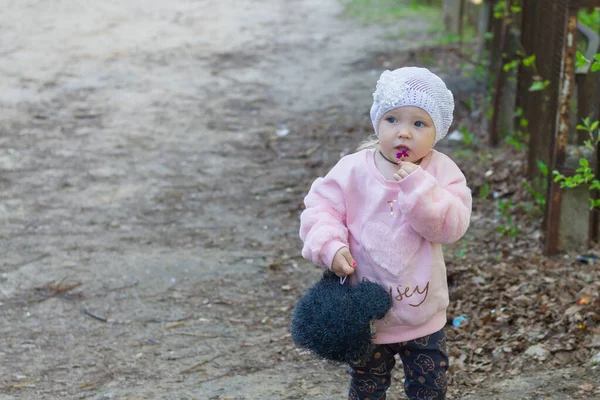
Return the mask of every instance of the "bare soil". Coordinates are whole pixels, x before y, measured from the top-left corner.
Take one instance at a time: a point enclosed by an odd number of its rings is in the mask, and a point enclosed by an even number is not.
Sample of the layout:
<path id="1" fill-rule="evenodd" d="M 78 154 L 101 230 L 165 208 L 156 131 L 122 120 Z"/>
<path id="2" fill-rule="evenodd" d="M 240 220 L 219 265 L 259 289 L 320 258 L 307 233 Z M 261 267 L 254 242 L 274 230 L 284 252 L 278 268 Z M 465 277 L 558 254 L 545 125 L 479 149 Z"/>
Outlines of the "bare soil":
<path id="1" fill-rule="evenodd" d="M 0 277 L 0 399 L 343 399 L 347 385 L 346 369 L 317 360 L 292 346 L 288 321 L 297 298 L 320 275 L 320 270 L 301 258 L 297 232 L 303 197 L 315 177 L 323 174 L 344 154 L 350 153 L 369 132 L 368 111 L 373 86 L 380 71 L 404 63 L 418 63 L 430 23 L 416 18 L 401 21 L 402 39 L 385 39 L 398 31 L 398 26 L 362 26 L 343 17 L 343 5 L 335 0 L 260 1 L 204 0 L 78 2 L 70 0 L 0 0 Z M 551 399 L 594 398 L 599 372 L 588 364 L 555 368 L 536 362 L 521 375 L 495 379 L 493 371 L 478 380 L 456 379 L 449 396 L 454 399 Z M 460 92 L 471 88 L 457 70 L 437 60 L 438 51 L 428 51 L 428 63 Z M 400 370 L 388 399 L 403 399 Z"/>

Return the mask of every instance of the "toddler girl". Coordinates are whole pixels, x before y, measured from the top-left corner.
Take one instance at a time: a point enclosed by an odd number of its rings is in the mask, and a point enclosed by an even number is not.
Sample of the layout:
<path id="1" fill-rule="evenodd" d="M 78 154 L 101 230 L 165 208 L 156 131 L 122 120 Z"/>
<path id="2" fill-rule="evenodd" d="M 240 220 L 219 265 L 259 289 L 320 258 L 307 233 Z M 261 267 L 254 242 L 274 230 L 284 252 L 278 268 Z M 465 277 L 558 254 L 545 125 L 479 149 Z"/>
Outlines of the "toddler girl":
<path id="1" fill-rule="evenodd" d="M 395 364 L 395 353 L 401 357 L 405 374 L 405 391 L 409 399 L 430 400 L 444 399 L 447 391 L 446 372 L 449 366 L 445 340 L 446 309 L 449 303 L 445 264 L 441 245 L 457 241 L 464 235 L 469 225 L 472 199 L 464 175 L 451 158 L 431 148 L 447 134 L 453 118 L 454 102 L 452 94 L 440 78 L 425 68 L 406 67 L 383 72 L 377 83 L 370 115 L 377 140 L 362 145 L 357 153 L 343 157 L 324 178 L 316 179 L 305 199 L 306 208 L 301 215 L 300 236 L 304 243 L 302 255 L 316 264 L 328 267 L 340 277 L 349 276 L 352 284 L 358 281 L 373 281 L 385 286 L 393 300 L 393 306 L 384 319 L 375 322 L 373 342 L 376 346 L 370 358 L 349 365 L 351 374 L 349 399 L 385 399 L 387 389 L 391 383 L 391 371 Z"/>

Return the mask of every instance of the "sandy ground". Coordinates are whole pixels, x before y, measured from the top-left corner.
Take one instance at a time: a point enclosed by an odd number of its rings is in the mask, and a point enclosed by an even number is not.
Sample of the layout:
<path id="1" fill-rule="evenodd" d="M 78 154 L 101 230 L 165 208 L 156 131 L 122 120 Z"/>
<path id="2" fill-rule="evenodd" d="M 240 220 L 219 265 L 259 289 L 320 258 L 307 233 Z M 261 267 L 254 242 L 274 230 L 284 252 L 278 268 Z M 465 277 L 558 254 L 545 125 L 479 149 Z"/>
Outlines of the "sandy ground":
<path id="1" fill-rule="evenodd" d="M 276 154 L 265 147 L 266 141 L 298 123 L 311 109 L 363 110 L 376 74 L 353 70 L 353 64 L 378 47 L 380 28 L 361 28 L 338 17 L 343 7 L 336 1 L 144 1 L 0 1 L 0 133 L 0 237 L 2 250 L 0 307 L 0 390 L 3 399 L 78 398 L 276 398 L 307 398 L 301 383 L 306 374 L 301 365 L 285 365 L 269 341 L 289 341 L 286 320 L 299 291 L 280 289 L 287 282 L 270 283 L 268 260 L 284 253 L 278 244 L 289 240 L 288 252 L 297 258 L 297 215 L 288 215 L 289 206 L 273 207 L 282 192 L 294 190 L 299 203 L 304 187 L 294 187 L 297 176 L 307 170 L 278 164 Z M 305 273 L 305 281 L 315 278 L 317 271 L 312 268 Z"/>
<path id="2" fill-rule="evenodd" d="M 349 122 L 366 119 L 371 92 L 380 70 L 372 66 L 373 53 L 416 47 L 425 38 L 426 22 L 415 19 L 402 21 L 404 39 L 381 40 L 388 32 L 397 32 L 398 26 L 362 26 L 341 17 L 342 5 L 337 0 L 171 1 L 0 0 L 0 339 L 0 399 L 342 399 L 346 388 L 345 369 L 315 360 L 292 347 L 287 326 L 295 300 L 320 272 L 301 258 L 297 230 L 301 200 L 315 174 L 321 174 L 350 147 L 336 147 L 332 138 L 355 135 Z M 399 380 L 390 399 L 402 399 Z"/>

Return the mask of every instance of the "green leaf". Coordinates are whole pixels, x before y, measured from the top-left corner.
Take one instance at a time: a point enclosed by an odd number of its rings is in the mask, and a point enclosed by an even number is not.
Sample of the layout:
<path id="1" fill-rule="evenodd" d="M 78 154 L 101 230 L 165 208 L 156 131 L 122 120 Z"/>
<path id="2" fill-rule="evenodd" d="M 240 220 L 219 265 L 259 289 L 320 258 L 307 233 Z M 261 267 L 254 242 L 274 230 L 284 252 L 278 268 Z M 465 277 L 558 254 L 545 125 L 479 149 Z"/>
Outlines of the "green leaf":
<path id="1" fill-rule="evenodd" d="M 493 10 L 495 19 L 499 19 L 503 17 L 506 10 L 506 2 L 503 0 L 499 0 L 495 5 Z"/>
<path id="2" fill-rule="evenodd" d="M 548 86 L 549 86 L 550 82 L 551 81 L 547 80 L 545 81 L 536 81 L 530 86 L 529 91 L 531 92 L 540 91 L 544 89 Z"/>
<path id="3" fill-rule="evenodd" d="M 577 130 L 583 130 L 587 131 L 588 129 L 588 127 L 580 124 L 579 124 L 576 126 Z"/>
<path id="4" fill-rule="evenodd" d="M 600 121 L 596 121 L 591 125 L 590 130 L 593 131 L 597 129 L 597 128 L 600 123 Z"/>
<path id="5" fill-rule="evenodd" d="M 576 63 L 575 63 L 577 68 L 581 68 L 585 66 L 589 61 L 580 51 L 577 51 L 576 54 Z"/>
<path id="6" fill-rule="evenodd" d="M 490 192 L 490 185 L 487 183 L 486 183 L 480 188 L 480 191 L 479 195 L 481 199 L 486 199 Z"/>
<path id="7" fill-rule="evenodd" d="M 514 60 L 510 62 L 504 64 L 503 68 L 505 72 L 518 68 L 520 62 L 518 61 L 520 60 Z"/>
<path id="8" fill-rule="evenodd" d="M 590 210 L 592 210 L 597 207 L 600 207 L 600 199 L 594 200 L 591 198 L 589 199 L 590 203 Z"/>
<path id="9" fill-rule="evenodd" d="M 522 150 L 522 146 L 520 142 L 514 138 L 510 137 L 506 139 L 506 142 L 511 145 L 518 151 Z"/>
<path id="10" fill-rule="evenodd" d="M 600 62 L 600 53 L 596 53 L 598 54 L 595 54 L 594 59 L 595 61 Z"/>
<path id="11" fill-rule="evenodd" d="M 589 167 L 589 163 L 587 159 L 583 158 L 582 157 L 579 161 L 579 164 L 583 167 Z"/>
<path id="12" fill-rule="evenodd" d="M 595 62 L 591 67 L 591 71 L 594 72 L 600 71 L 600 62 Z"/>
<path id="13" fill-rule="evenodd" d="M 539 169 L 543 176 L 547 177 L 549 172 L 548 167 L 542 160 L 537 160 L 536 163 Z M 557 172 L 559 171 L 554 171 Z"/>
<path id="14" fill-rule="evenodd" d="M 536 56 L 535 54 L 531 56 L 524 59 L 523 60 L 523 65 L 527 67 L 528 67 L 534 64 L 536 60 Z"/>

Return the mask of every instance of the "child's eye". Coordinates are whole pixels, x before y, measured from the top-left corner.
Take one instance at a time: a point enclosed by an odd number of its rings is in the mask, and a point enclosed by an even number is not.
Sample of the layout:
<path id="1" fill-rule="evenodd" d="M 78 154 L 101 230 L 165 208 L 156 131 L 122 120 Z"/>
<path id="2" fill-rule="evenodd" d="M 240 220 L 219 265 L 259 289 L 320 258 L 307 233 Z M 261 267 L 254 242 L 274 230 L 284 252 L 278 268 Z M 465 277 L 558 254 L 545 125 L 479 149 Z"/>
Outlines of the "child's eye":
<path id="1" fill-rule="evenodd" d="M 387 116 L 386 121 L 390 123 L 394 123 L 398 121 L 397 120 L 395 117 L 390 117 L 392 116 L 388 117 Z"/>
<path id="2" fill-rule="evenodd" d="M 414 125 L 417 127 L 424 127 L 426 126 L 424 122 L 420 121 L 416 121 Z"/>

